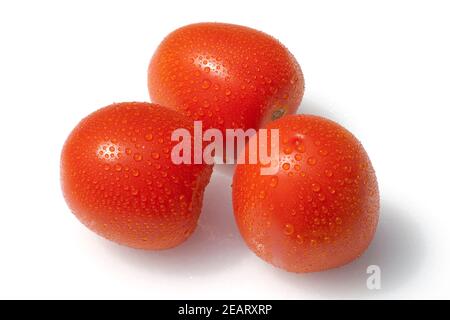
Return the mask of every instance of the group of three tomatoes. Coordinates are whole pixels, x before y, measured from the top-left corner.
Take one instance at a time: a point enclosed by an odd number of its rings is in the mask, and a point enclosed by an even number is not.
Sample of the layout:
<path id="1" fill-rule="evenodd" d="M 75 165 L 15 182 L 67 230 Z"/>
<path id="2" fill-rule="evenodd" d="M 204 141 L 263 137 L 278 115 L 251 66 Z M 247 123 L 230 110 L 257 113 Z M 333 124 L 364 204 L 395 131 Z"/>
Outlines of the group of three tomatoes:
<path id="1" fill-rule="evenodd" d="M 184 128 L 192 132 L 194 120 L 201 121 L 204 129 L 215 128 L 223 132 L 227 129 L 277 129 L 279 134 L 277 170 L 271 175 L 261 175 L 262 162 L 238 164 L 235 169 L 232 187 L 233 210 L 240 233 L 250 249 L 263 259 L 276 266 L 292 272 L 314 272 L 340 266 L 360 256 L 370 244 L 377 226 L 379 210 L 379 194 L 375 173 L 367 154 L 358 140 L 347 130 L 331 120 L 311 115 L 295 115 L 303 96 L 304 80 L 300 66 L 292 54 L 273 37 L 250 28 L 222 23 L 200 23 L 180 28 L 165 38 L 153 56 L 148 69 L 148 86 L 152 103 L 117 103 L 99 110 L 82 120 L 69 136 L 64 146 L 61 161 L 61 179 L 64 196 L 71 210 L 84 225 L 107 239 L 135 248 L 152 250 L 167 249 L 181 244 L 194 232 L 202 207 L 203 195 L 212 174 L 212 164 L 174 164 L 170 153 L 177 142 L 170 138 L 175 129 Z"/>

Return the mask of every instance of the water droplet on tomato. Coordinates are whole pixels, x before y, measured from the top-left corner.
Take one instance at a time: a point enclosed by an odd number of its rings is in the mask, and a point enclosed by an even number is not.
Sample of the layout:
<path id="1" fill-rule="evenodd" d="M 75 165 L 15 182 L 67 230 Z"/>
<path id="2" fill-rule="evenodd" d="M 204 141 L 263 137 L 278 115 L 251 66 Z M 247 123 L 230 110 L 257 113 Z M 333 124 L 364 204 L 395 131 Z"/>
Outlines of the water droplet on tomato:
<path id="1" fill-rule="evenodd" d="M 271 178 L 270 182 L 270 186 L 272 187 L 276 187 L 278 184 L 278 177 L 275 176 Z"/>
<path id="2" fill-rule="evenodd" d="M 150 133 L 149 133 L 145 135 L 145 140 L 150 141 L 154 140 L 153 139 L 153 135 Z"/>
<path id="3" fill-rule="evenodd" d="M 308 161 L 307 161 L 309 165 L 314 166 L 317 162 L 316 158 L 312 157 L 308 158 Z"/>
<path id="4" fill-rule="evenodd" d="M 202 83 L 201 87 L 204 89 L 209 89 L 211 86 L 211 81 L 207 80 L 203 80 L 205 81 L 202 81 Z"/>
<path id="5" fill-rule="evenodd" d="M 293 225 L 288 223 L 289 224 L 285 224 L 284 229 L 284 233 L 287 235 L 292 235 L 294 232 L 294 227 Z"/>
<path id="6" fill-rule="evenodd" d="M 134 177 L 138 177 L 140 173 L 138 169 L 135 168 L 131 170 L 131 172 Z"/>
<path id="7" fill-rule="evenodd" d="M 315 192 L 319 192 L 321 189 L 320 185 L 316 183 L 313 183 L 312 186 L 312 190 Z"/>
<path id="8" fill-rule="evenodd" d="M 153 152 L 151 155 L 153 159 L 158 160 L 160 158 L 160 154 L 156 152 Z"/>

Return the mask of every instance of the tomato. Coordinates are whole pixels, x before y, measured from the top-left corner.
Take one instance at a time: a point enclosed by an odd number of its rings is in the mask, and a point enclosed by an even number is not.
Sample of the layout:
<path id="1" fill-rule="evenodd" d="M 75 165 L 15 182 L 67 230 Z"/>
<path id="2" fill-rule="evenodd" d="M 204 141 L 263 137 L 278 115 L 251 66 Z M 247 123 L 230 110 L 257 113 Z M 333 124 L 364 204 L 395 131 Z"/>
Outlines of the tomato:
<path id="1" fill-rule="evenodd" d="M 152 101 L 171 107 L 194 119 L 203 121 L 204 128 L 220 128 L 224 134 L 226 128 L 256 129 L 267 122 L 287 114 L 295 113 L 301 101 L 304 90 L 304 78 L 299 65 L 293 55 L 279 42 L 267 34 L 242 26 L 219 23 L 200 23 L 183 27 L 169 34 L 159 46 L 150 63 L 148 70 L 148 87 Z"/>
<path id="2" fill-rule="evenodd" d="M 127 246 L 144 249 L 163 249 L 175 246 L 185 241 L 195 229 L 201 209 L 204 190 L 209 181 L 213 168 L 208 165 L 173 164 L 171 160 L 171 149 L 177 143 L 170 140 L 173 129 L 186 128 L 192 132 L 192 122 L 185 119 L 175 111 L 159 106 L 146 103 L 123 103 L 112 105 L 95 112 L 80 122 L 67 139 L 62 152 L 61 165 L 61 179 L 64 196 L 71 210 L 82 223 L 103 237 Z"/>
<path id="3" fill-rule="evenodd" d="M 321 117 L 309 115 L 291 115 L 270 123 L 266 129 L 278 129 L 280 138 L 279 154 L 275 157 L 279 162 L 275 175 L 260 175 L 260 169 L 265 166 L 258 164 L 238 164 L 233 180 L 233 204 L 235 216 L 240 231 L 247 244 L 259 257 L 276 266 L 292 272 L 314 272 L 340 266 L 349 262 L 361 255 L 369 245 L 375 233 L 379 212 L 379 193 L 375 173 L 369 158 L 360 142 L 348 131 L 336 123 Z"/>

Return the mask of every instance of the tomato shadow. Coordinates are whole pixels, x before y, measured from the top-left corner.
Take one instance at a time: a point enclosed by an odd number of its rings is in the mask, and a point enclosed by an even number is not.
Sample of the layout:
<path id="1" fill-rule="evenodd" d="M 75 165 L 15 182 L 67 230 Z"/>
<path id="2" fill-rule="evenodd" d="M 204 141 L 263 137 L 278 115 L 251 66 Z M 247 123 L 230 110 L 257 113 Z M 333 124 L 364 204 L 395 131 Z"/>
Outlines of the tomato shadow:
<path id="1" fill-rule="evenodd" d="M 148 251 L 132 249 L 108 242 L 109 249 L 116 252 L 124 262 L 146 270 L 152 273 L 168 274 L 179 277 L 190 278 L 226 270 L 239 263 L 240 259 L 249 253 L 240 236 L 234 220 L 231 197 L 231 178 L 215 171 L 205 192 L 202 212 L 195 232 L 188 240 L 179 246 L 171 249 L 159 251 Z"/>
<path id="2" fill-rule="evenodd" d="M 383 294 L 392 293 L 409 281 L 413 281 L 415 273 L 419 270 L 426 254 L 425 245 L 422 232 L 417 224 L 406 213 L 389 202 L 382 205 L 379 225 L 374 240 L 366 252 L 360 258 L 349 264 L 336 269 L 323 272 L 304 274 L 288 273 L 278 269 L 276 273 L 288 283 L 310 293 L 314 293 L 320 298 L 359 298 L 363 296 L 376 297 Z M 367 268 L 372 265 L 380 266 L 381 272 L 381 290 L 369 290 L 366 283 L 370 276 L 367 272 Z"/>
<path id="3" fill-rule="evenodd" d="M 328 103 L 318 103 L 309 98 L 306 95 L 303 99 L 301 104 L 296 114 L 310 114 L 319 116 L 324 117 L 330 119 L 339 123 L 345 123 L 346 119 L 345 118 L 341 118 L 339 112 L 335 112 L 336 107 Z"/>

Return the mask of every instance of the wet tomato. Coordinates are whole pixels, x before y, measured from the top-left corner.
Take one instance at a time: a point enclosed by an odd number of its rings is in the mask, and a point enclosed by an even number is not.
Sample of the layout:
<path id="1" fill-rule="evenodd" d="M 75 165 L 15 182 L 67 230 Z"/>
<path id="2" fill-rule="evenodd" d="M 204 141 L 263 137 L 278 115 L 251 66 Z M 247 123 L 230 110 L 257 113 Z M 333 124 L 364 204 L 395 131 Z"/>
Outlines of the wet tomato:
<path id="1" fill-rule="evenodd" d="M 122 103 L 112 105 L 95 112 L 80 122 L 67 139 L 62 152 L 61 165 L 61 179 L 64 196 L 70 208 L 79 220 L 89 228 L 104 237 L 127 246 L 144 249 L 163 249 L 175 246 L 186 240 L 194 230 L 201 210 L 203 194 L 212 172 L 212 167 L 208 165 L 175 165 L 171 160 L 171 150 L 175 143 L 171 141 L 171 133 L 178 128 L 185 128 L 192 131 L 192 122 L 185 119 L 175 111 L 159 106 L 146 103 Z"/>
<path id="2" fill-rule="evenodd" d="M 352 261 L 363 253 L 373 238 L 377 226 L 379 211 L 379 193 L 375 173 L 369 158 L 360 142 L 348 131 L 336 123 L 320 117 L 308 115 L 291 115 L 270 123 L 266 128 L 279 130 L 280 142 L 278 169 L 274 175 L 260 175 L 261 164 L 238 164 L 233 181 L 233 202 L 235 217 L 241 233 L 249 247 L 261 258 L 278 267 L 294 272 L 312 272 L 337 267 Z"/>
<path id="3" fill-rule="evenodd" d="M 242 26 L 219 23 L 200 23 L 183 27 L 169 34 L 159 46 L 150 63 L 148 71 L 148 87 L 152 101 L 171 107 L 196 120 L 202 120 L 205 128 L 217 128 L 223 131 L 227 128 L 256 129 L 265 123 L 287 114 L 295 113 L 301 101 L 304 90 L 304 79 L 299 65 L 293 55 L 279 42 L 267 34 Z"/>

